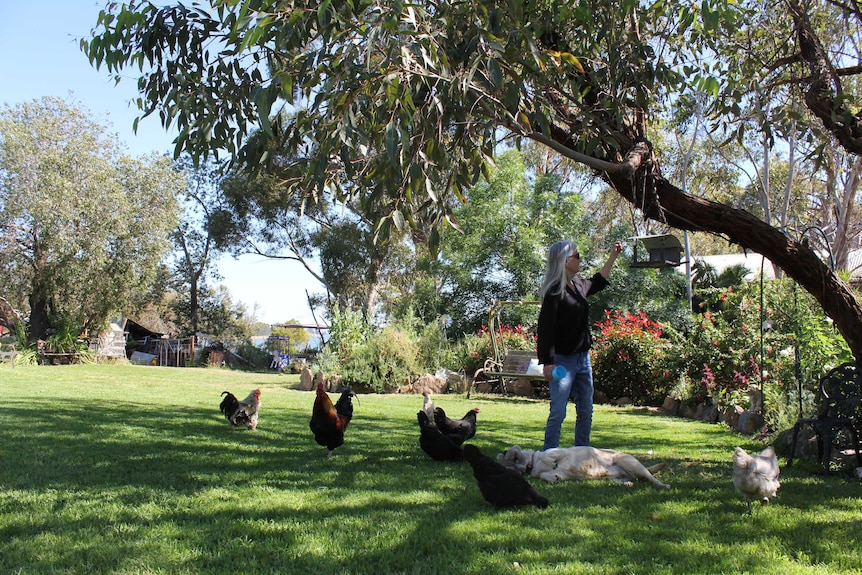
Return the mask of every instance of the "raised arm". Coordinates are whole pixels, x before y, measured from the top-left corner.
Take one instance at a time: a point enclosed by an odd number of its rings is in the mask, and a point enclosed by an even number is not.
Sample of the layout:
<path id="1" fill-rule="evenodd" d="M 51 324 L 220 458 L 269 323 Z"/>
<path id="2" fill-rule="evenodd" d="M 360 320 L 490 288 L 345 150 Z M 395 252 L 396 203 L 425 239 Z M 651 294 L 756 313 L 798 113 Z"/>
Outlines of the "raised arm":
<path id="1" fill-rule="evenodd" d="M 612 247 L 611 251 L 607 260 L 603 266 L 599 271 L 599 274 L 606 279 L 608 279 L 612 268 L 615 261 L 619 255 L 622 250 L 622 244 L 620 241 L 616 241 Z"/>

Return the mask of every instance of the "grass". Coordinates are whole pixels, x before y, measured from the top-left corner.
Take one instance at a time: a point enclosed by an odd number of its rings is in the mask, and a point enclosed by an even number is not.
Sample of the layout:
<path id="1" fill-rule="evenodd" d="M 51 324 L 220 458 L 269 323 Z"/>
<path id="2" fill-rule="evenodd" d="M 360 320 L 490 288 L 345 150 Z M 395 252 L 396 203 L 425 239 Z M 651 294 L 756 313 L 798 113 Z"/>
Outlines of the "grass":
<path id="1" fill-rule="evenodd" d="M 0 573 L 177 574 L 204 573 L 389 574 L 457 573 L 461 574 L 544 573 L 615 574 L 862 573 L 862 502 L 859 484 L 815 475 L 816 466 L 803 462 L 783 471 L 779 498 L 749 515 L 731 483 L 731 453 L 736 444 L 753 451 L 762 445 L 717 426 L 657 415 L 632 408 L 596 407 L 593 444 L 628 451 L 648 464 L 666 460 L 668 467 L 659 476 L 673 487 L 665 492 L 642 482 L 629 489 L 609 482 L 532 483 L 551 501 L 549 509 L 494 510 L 481 498 L 468 464 L 432 462 L 419 448 L 416 416 L 423 399 L 415 395 L 360 395 L 345 443 L 329 461 L 308 430 L 313 394 L 296 390 L 297 377 L 215 370 L 116 366 L 0 367 L 0 385 L 6 405 L 0 418 Z M 458 418 L 471 407 L 480 406 L 479 431 L 472 441 L 490 456 L 515 443 L 532 448 L 540 446 L 547 409 L 546 402 L 483 396 L 435 395 L 436 403 Z M 217 409 L 223 389 L 242 397 L 255 387 L 262 388 L 262 411 L 258 431 L 231 430 Z M 571 419 L 564 426 L 564 438 L 571 438 Z"/>

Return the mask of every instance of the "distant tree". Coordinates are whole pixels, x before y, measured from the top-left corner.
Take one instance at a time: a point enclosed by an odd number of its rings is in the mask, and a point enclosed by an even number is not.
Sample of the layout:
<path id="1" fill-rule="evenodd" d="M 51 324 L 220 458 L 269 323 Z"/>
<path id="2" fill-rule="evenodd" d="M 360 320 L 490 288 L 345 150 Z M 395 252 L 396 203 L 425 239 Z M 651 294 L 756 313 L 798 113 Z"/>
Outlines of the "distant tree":
<path id="1" fill-rule="evenodd" d="M 453 216 L 463 231 L 448 229 L 442 232 L 439 247 L 439 255 L 427 264 L 419 263 L 427 282 L 434 281 L 434 296 L 439 300 L 435 306 L 422 303 L 432 294 L 427 286 L 414 301 L 414 309 L 426 322 L 435 319 L 427 311 L 449 316 L 453 322 L 451 328 L 454 333 L 471 332 L 487 321 L 488 308 L 496 301 L 535 298 L 541 281 L 547 250 L 552 243 L 564 239 L 575 239 L 585 257 L 601 252 L 604 246 L 594 245 L 590 220 L 585 212 L 583 195 L 572 191 L 560 192 L 563 181 L 555 172 L 535 175 L 534 167 L 525 165 L 525 155 L 514 149 L 498 155 L 495 169 L 490 170 L 488 183 L 481 182 L 467 191 L 465 204 L 453 208 Z"/>
<path id="2" fill-rule="evenodd" d="M 220 207 L 212 215 L 212 231 L 218 248 L 236 254 L 252 253 L 274 259 L 295 261 L 301 264 L 326 292 L 326 299 L 313 301 L 328 305 L 339 305 L 362 311 L 370 318 L 374 317 L 381 302 L 393 296 L 413 268 L 412 250 L 403 233 L 395 233 L 384 241 L 376 241 L 376 234 L 374 206 L 357 201 L 348 201 L 340 205 L 332 205 L 328 197 L 309 199 L 300 194 L 284 193 L 275 174 L 248 174 L 241 172 L 230 172 L 221 184 L 222 195 Z"/>
<path id="3" fill-rule="evenodd" d="M 235 302 L 226 286 L 220 285 L 217 289 L 209 288 L 202 289 L 200 295 L 200 332 L 212 336 L 230 347 L 235 348 L 239 345 L 246 342 L 255 334 L 256 328 L 255 310 L 249 310 L 243 302 Z"/>
<path id="4" fill-rule="evenodd" d="M 45 98 L 0 109 L 0 268 L 3 276 L 0 293 L 17 308 L 29 311 L 29 336 L 32 340 L 44 338 L 51 327 L 69 326 L 73 329 L 102 327 L 111 315 L 141 306 L 168 245 L 168 234 L 177 222 L 176 195 L 183 183 L 167 158 L 152 157 L 135 159 L 122 154 L 121 144 L 83 109 L 55 98 Z"/>
<path id="5" fill-rule="evenodd" d="M 294 353 L 304 348 L 306 344 L 310 341 L 310 335 L 304 328 L 298 327 L 286 327 L 292 325 L 300 325 L 297 319 L 290 319 L 282 324 L 273 327 L 271 333 L 274 336 L 286 336 L 290 338 L 288 345 L 286 349 L 288 353 Z M 276 348 L 274 342 L 268 342 L 268 349 L 273 352 Z"/>
<path id="6" fill-rule="evenodd" d="M 171 235 L 175 250 L 172 269 L 175 289 L 184 296 L 180 300 L 185 307 L 177 309 L 179 318 L 188 336 L 200 331 L 200 293 L 207 289 L 206 280 L 219 281 L 219 277 L 213 263 L 216 251 L 215 232 L 216 218 L 222 203 L 220 185 L 222 178 L 220 166 L 211 161 L 196 168 L 188 158 L 182 158 L 177 163 L 177 167 L 186 178 L 187 186 L 179 196 L 184 215 Z"/>

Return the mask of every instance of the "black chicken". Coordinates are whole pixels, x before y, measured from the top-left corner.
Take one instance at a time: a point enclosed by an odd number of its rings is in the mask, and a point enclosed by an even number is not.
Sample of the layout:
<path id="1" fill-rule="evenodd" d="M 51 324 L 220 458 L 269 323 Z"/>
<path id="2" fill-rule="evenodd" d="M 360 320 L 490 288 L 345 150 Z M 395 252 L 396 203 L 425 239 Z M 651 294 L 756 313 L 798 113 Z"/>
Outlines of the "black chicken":
<path id="1" fill-rule="evenodd" d="M 317 385 L 317 394 L 314 403 L 312 417 L 310 421 L 310 428 L 314 435 L 316 442 L 328 449 L 327 457 L 331 457 L 334 449 L 344 444 L 344 435 L 353 414 L 352 399 L 356 393 L 348 389 L 343 390 L 337 402 L 333 405 L 321 382 Z"/>
<path id="2" fill-rule="evenodd" d="M 419 444 L 423 451 L 434 460 L 439 461 L 462 461 L 463 457 L 461 447 L 448 437 L 442 434 L 437 428 L 435 424 L 431 422 L 425 410 L 417 412 L 417 415 L 420 432 Z"/>
<path id="3" fill-rule="evenodd" d="M 548 499 L 537 492 L 518 472 L 504 467 L 491 458 L 484 455 L 475 445 L 469 444 L 463 447 L 463 455 L 471 466 L 480 491 L 486 501 L 496 508 L 501 508 L 525 505 L 533 505 L 542 509 L 547 508 L 549 504 Z"/>
<path id="4" fill-rule="evenodd" d="M 434 409 L 434 420 L 439 431 L 444 435 L 448 437 L 459 446 L 474 436 L 476 431 L 476 418 L 479 408 L 474 408 L 467 412 L 465 416 L 460 420 L 454 420 L 447 417 L 445 412 L 442 408 L 438 407 Z"/>

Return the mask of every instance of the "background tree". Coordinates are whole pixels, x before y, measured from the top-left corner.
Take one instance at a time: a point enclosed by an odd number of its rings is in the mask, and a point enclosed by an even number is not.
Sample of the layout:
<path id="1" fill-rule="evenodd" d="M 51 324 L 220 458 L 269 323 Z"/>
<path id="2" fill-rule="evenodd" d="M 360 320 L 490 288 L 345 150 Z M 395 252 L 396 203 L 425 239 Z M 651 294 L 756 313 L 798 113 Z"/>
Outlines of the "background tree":
<path id="1" fill-rule="evenodd" d="M 221 168 L 214 163 L 208 163 L 196 168 L 187 157 L 177 161 L 177 167 L 185 176 L 187 185 L 180 197 L 184 215 L 171 235 L 175 250 L 172 268 L 173 285 L 181 297 L 175 303 L 178 319 L 185 335 L 194 335 L 200 331 L 200 293 L 207 289 L 207 280 L 219 281 L 213 262 L 215 254 L 214 229 L 216 214 L 220 208 L 221 198 L 220 190 Z"/>
<path id="2" fill-rule="evenodd" d="M 243 0 L 206 9 L 179 5 L 160 7 L 137 1 L 102 12 L 98 25 L 103 29 L 81 44 L 93 63 L 120 72 L 126 64 L 145 65 L 139 84 L 143 113 L 158 111 L 166 125 L 178 122 L 177 148 L 198 158 L 223 149 L 248 166 L 280 165 L 285 188 L 347 197 L 358 193 L 379 205 L 378 235 L 412 223 L 408 205 L 420 204 L 423 220 L 432 226 L 450 221 L 450 194 L 459 200 L 487 169 L 500 133 L 533 140 L 591 168 L 646 217 L 680 229 L 713 232 L 769 258 L 815 297 L 847 340 L 856 357 L 862 358 L 862 306 L 850 288 L 804 243 L 745 211 L 690 195 L 664 177 L 650 140 L 651 125 L 679 95 L 695 90 L 714 98 L 706 112 L 716 130 L 729 125 L 759 98 L 760 83 L 732 72 L 760 68 L 772 72 L 766 79 L 802 93 L 806 106 L 827 135 L 852 154 L 862 154 L 862 114 L 854 113 L 848 79 L 861 71 L 846 64 L 845 49 L 860 45 L 860 12 L 853 6 L 794 0 L 759 3 L 711 0 L 695 4 L 542 1 L 537 3 L 479 1 L 466 3 L 295 2 Z M 843 18 L 849 42 L 840 43 L 815 26 L 822 15 Z M 271 146 L 247 145 L 246 134 L 257 125 L 286 152 L 272 157 Z M 773 18 L 770 29 L 793 31 L 783 44 L 761 34 L 763 13 Z M 290 117 L 275 113 L 282 104 L 296 110 Z M 438 236 L 433 227 L 427 239 L 433 252 Z"/>
<path id="3" fill-rule="evenodd" d="M 169 245 L 166 237 L 177 221 L 176 195 L 182 184 L 167 158 L 152 157 L 136 159 L 123 155 L 117 139 L 79 107 L 52 97 L 0 109 L 0 267 L 3 271 L 2 295 L 21 310 L 29 310 L 29 339 L 43 339 L 50 328 L 69 326 L 73 330 L 102 327 L 112 313 L 132 311 L 145 303 L 146 287 L 154 280 L 160 259 Z"/>
<path id="4" fill-rule="evenodd" d="M 225 286 L 221 285 L 216 288 L 208 287 L 201 289 L 199 301 L 200 307 L 200 331 L 213 337 L 233 349 L 249 340 L 256 332 L 255 310 L 249 310 L 243 302 L 234 302 L 229 290 Z"/>
<path id="5" fill-rule="evenodd" d="M 285 351 L 289 353 L 295 353 L 305 348 L 310 340 L 310 335 L 304 328 L 298 327 L 287 327 L 291 326 L 301 325 L 295 318 L 292 318 L 280 325 L 273 326 L 271 330 L 271 335 L 276 336 L 286 336 L 290 338 L 289 343 Z M 267 346 L 270 351 L 276 350 L 274 342 L 268 342 Z"/>
<path id="6" fill-rule="evenodd" d="M 452 333 L 474 332 L 487 321 L 488 307 L 498 300 L 536 299 L 542 276 L 547 249 L 553 243 L 562 239 L 574 238 L 585 256 L 593 251 L 589 222 L 584 210 L 583 197 L 577 193 L 560 193 L 561 179 L 553 174 L 546 174 L 530 179 L 524 157 L 519 151 L 511 150 L 498 156 L 495 168 L 490 171 L 488 183 L 480 182 L 467 191 L 465 204 L 453 208 L 453 218 L 458 221 L 463 232 L 452 229 L 444 230 L 440 242 L 439 259 L 434 258 L 427 269 L 428 276 L 436 282 L 435 291 L 440 303 L 428 307 L 453 318 Z M 522 318 L 511 316 L 509 320 L 517 323 Z M 427 321 L 435 318 L 423 317 Z"/>
<path id="7" fill-rule="evenodd" d="M 284 193 L 276 176 L 268 173 L 249 174 L 241 170 L 230 170 L 221 183 L 222 202 L 220 209 L 213 214 L 213 228 L 214 238 L 219 249 L 237 256 L 244 254 L 255 254 L 269 258 L 296 261 L 327 291 L 332 291 L 315 263 L 316 251 L 311 239 L 315 232 L 328 229 L 332 224 L 328 198 L 320 198 L 315 201 L 309 201 L 300 193 Z"/>
<path id="8" fill-rule="evenodd" d="M 215 240 L 220 249 L 230 251 L 236 255 L 251 253 L 270 258 L 298 261 L 325 291 L 326 297 L 311 297 L 311 305 L 338 305 L 361 310 L 371 319 L 394 298 L 399 298 L 409 284 L 415 265 L 412 243 L 406 233 L 398 233 L 378 242 L 375 222 L 380 219 L 374 203 L 351 198 L 336 204 L 329 196 L 307 197 L 299 193 L 285 193 L 279 182 L 280 173 L 276 166 L 271 173 L 251 174 L 237 170 L 229 173 L 222 183 L 222 206 L 213 216 Z"/>

